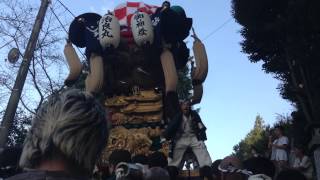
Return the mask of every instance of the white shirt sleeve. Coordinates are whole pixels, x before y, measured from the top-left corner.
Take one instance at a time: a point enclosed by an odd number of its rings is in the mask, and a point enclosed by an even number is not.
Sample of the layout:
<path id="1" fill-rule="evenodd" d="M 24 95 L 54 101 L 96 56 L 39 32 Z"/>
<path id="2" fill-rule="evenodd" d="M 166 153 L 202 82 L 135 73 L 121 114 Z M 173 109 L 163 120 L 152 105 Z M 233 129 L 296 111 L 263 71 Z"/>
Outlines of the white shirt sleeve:
<path id="1" fill-rule="evenodd" d="M 284 136 L 280 138 L 278 142 L 278 145 L 288 145 L 289 143 L 289 141 L 287 137 Z"/>

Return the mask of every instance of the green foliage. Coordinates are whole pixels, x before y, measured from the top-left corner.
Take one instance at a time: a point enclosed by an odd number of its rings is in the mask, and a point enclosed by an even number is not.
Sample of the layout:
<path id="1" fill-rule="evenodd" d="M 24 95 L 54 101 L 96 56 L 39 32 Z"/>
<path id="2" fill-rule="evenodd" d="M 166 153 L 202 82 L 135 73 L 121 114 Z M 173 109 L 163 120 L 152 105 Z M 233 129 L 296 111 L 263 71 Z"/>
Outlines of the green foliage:
<path id="1" fill-rule="evenodd" d="M 273 126 L 274 127 L 279 127 L 279 126 L 283 127 L 284 131 L 285 132 L 283 132 L 285 136 L 286 136 L 290 139 L 292 136 L 292 118 L 290 116 L 286 115 L 284 115 L 278 114 L 276 118 L 277 120 Z"/>
<path id="2" fill-rule="evenodd" d="M 267 144 L 266 133 L 266 127 L 262 118 L 259 114 L 258 116 L 257 114 L 253 129 L 247 134 L 245 138 L 238 143 L 238 144 L 233 147 L 234 151 L 234 155 L 235 155 L 242 160 L 244 160 L 250 157 L 251 155 L 251 150 L 253 146 L 257 149 L 259 153 L 261 153 L 265 151 L 265 148 Z"/>
<path id="3" fill-rule="evenodd" d="M 300 115 L 297 116 L 293 115 L 293 121 L 290 126 L 296 128 L 289 133 L 298 133 L 291 135 L 299 137 L 302 141 L 308 132 L 302 133 L 308 123 L 319 123 L 320 117 L 320 33 L 320 26 L 319 22 L 320 18 L 320 1 L 316 0 L 283 0 L 279 1 L 275 0 L 232 0 L 233 15 L 237 22 L 242 26 L 241 35 L 245 38 L 241 44 L 243 52 L 248 54 L 250 62 L 262 62 L 262 68 L 267 73 L 271 73 L 282 82 L 279 86 L 280 93 L 283 98 L 293 102 L 297 109 L 295 113 Z"/>
<path id="4" fill-rule="evenodd" d="M 269 151 L 268 146 L 269 136 L 273 136 L 273 138 L 275 138 L 273 134 L 274 127 L 281 126 L 284 128 L 284 134 L 290 138 L 288 139 L 292 139 L 290 135 L 292 130 L 292 120 L 290 116 L 278 115 L 277 120 L 277 122 L 271 127 L 267 125 L 264 124 L 264 122 L 263 118 L 259 115 L 257 115 L 256 118 L 253 128 L 246 136 L 246 137 L 233 147 L 234 153 L 234 155 L 243 160 L 247 159 L 252 156 L 251 151 L 253 147 L 254 147 L 259 155 L 264 156 L 268 156 L 270 152 Z"/>
<path id="5" fill-rule="evenodd" d="M 242 25 L 241 34 L 245 40 L 241 43 L 243 51 L 249 55 L 250 61 L 254 62 L 263 61 L 263 70 L 268 73 L 273 73 L 277 79 L 284 82 L 279 88 L 283 97 L 297 103 L 296 94 L 299 93 L 307 94 L 305 87 L 301 88 L 292 83 L 292 73 L 296 78 L 298 84 L 306 85 L 310 86 L 310 91 L 320 92 L 312 89 L 319 85 L 320 81 L 319 75 L 320 65 L 318 60 L 320 56 L 319 52 L 320 48 L 320 37 L 319 33 L 320 27 L 319 23 L 320 17 L 320 12 L 315 9 L 320 9 L 320 2 L 316 0 L 305 1 L 299 0 L 298 1 L 288 0 L 279 1 L 273 0 L 233 0 L 233 14 L 238 23 Z M 293 70 L 289 69 L 288 60 L 293 65 Z M 319 98 L 319 94 L 313 98 Z M 305 75 L 306 80 L 302 80 Z"/>

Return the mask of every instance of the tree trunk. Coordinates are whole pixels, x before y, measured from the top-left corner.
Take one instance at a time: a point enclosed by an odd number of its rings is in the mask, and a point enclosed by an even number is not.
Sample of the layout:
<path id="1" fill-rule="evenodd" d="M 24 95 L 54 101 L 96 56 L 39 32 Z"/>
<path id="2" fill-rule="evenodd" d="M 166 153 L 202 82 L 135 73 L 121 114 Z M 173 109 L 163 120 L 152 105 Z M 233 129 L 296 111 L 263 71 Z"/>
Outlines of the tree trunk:
<path id="1" fill-rule="evenodd" d="M 298 89 L 299 88 L 297 80 L 295 75 L 293 66 L 290 60 L 288 51 L 286 48 L 285 52 L 286 50 L 286 56 L 285 58 L 289 68 L 289 73 L 291 77 L 292 82 L 294 86 L 294 87 Z M 298 100 L 301 105 L 303 111 L 305 115 L 306 119 L 309 122 L 307 123 L 311 123 L 313 118 L 312 117 L 310 114 L 310 111 L 308 110 L 308 106 L 307 106 L 305 101 L 301 96 L 300 94 L 296 94 Z"/>

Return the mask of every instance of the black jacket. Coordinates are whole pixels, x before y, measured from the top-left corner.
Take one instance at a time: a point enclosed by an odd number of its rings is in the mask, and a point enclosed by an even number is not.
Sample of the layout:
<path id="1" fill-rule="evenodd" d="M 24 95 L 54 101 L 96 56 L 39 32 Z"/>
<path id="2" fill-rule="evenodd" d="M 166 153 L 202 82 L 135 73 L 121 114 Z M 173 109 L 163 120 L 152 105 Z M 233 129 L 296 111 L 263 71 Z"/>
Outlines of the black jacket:
<path id="1" fill-rule="evenodd" d="M 181 127 L 182 119 L 182 115 L 183 114 L 179 113 L 169 122 L 167 128 L 165 129 L 164 136 L 166 139 L 170 139 L 179 138 L 182 134 Z M 191 114 L 192 123 L 191 127 L 196 136 L 198 140 L 204 141 L 207 140 L 206 132 L 206 128 L 201 119 L 199 115 L 196 111 L 192 110 L 191 109 L 190 116 Z"/>

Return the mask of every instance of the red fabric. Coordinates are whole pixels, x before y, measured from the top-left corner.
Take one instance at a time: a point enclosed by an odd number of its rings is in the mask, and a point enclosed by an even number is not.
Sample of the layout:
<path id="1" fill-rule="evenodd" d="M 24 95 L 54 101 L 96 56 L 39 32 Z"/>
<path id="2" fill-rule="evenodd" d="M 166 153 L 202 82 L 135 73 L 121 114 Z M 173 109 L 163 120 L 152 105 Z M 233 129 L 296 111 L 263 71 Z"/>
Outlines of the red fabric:
<path id="1" fill-rule="evenodd" d="M 133 14 L 137 11 L 144 12 L 151 15 L 151 14 L 155 13 L 155 12 L 158 7 L 153 5 L 149 5 L 142 2 L 127 2 L 117 6 L 114 10 L 114 13 L 115 15 L 118 19 L 120 23 L 120 26 L 126 26 L 130 27 L 131 18 Z"/>
<path id="2" fill-rule="evenodd" d="M 127 39 L 129 44 L 133 42 L 133 38 L 131 28 L 131 19 L 133 15 L 136 11 L 143 12 L 144 12 L 150 15 L 154 13 L 158 7 L 153 5 L 149 5 L 142 2 L 128 2 L 118 5 L 114 10 L 114 15 L 118 18 L 121 28 L 121 37 L 123 37 Z"/>
<path id="3" fill-rule="evenodd" d="M 131 30 L 126 29 L 126 30 L 121 31 L 120 33 L 121 37 L 125 38 L 129 44 L 134 42 L 133 36 Z"/>
<path id="4" fill-rule="evenodd" d="M 140 3 L 141 2 L 127 2 L 127 6 L 130 7 L 139 7 Z"/>
<path id="5" fill-rule="evenodd" d="M 133 15 L 134 14 L 130 14 L 128 15 L 127 16 L 127 23 L 128 27 L 132 28 L 131 27 L 131 19 Z"/>
<path id="6" fill-rule="evenodd" d="M 118 9 L 114 11 L 115 15 L 118 19 L 122 19 L 125 18 L 126 14 L 126 7 L 123 8 L 119 9 Z"/>
<path id="7" fill-rule="evenodd" d="M 121 36 L 126 37 L 124 38 L 128 38 L 132 37 L 132 32 L 131 34 L 128 30 L 125 30 L 121 31 Z"/>

